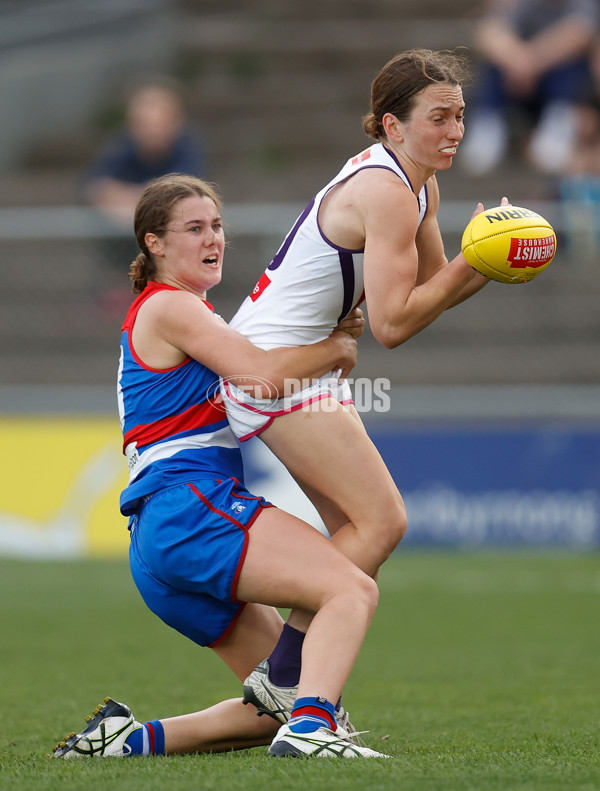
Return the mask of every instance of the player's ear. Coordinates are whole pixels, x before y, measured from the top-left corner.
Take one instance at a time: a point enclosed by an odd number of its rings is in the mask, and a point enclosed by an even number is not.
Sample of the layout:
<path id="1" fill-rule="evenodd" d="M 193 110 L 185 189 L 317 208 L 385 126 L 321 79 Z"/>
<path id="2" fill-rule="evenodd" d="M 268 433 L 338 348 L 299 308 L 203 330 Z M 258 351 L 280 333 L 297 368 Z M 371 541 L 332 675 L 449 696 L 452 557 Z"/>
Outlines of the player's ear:
<path id="1" fill-rule="evenodd" d="M 148 251 L 153 255 L 163 255 L 162 240 L 156 234 L 152 233 L 147 233 L 144 238 Z"/>
<path id="2" fill-rule="evenodd" d="M 402 142 L 404 138 L 403 135 L 403 125 L 396 116 L 390 113 L 385 113 L 382 118 L 382 125 L 387 138 L 391 141 L 398 142 Z"/>

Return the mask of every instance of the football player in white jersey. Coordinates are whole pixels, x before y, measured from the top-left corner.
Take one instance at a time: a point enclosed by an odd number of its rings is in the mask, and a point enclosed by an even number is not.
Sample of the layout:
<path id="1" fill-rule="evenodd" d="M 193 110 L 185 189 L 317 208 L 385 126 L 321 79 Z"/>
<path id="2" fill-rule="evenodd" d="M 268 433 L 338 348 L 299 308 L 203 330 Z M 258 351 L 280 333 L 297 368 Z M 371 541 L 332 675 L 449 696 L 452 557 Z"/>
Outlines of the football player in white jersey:
<path id="1" fill-rule="evenodd" d="M 437 217 L 440 196 L 435 172 L 450 169 L 464 133 L 464 104 L 461 84 L 467 74 L 463 59 L 450 52 L 411 50 L 395 56 L 382 69 L 372 84 L 371 110 L 363 120 L 364 130 L 376 143 L 347 162 L 338 175 L 316 197 L 298 219 L 253 292 L 230 323 L 259 346 L 296 345 L 324 337 L 342 315 L 365 296 L 372 333 L 383 346 L 393 349 L 418 333 L 448 309 L 477 293 L 489 281 L 470 267 L 461 252 L 450 261 L 446 257 Z M 383 460 L 366 433 L 359 416 L 333 373 L 315 386 L 275 403 L 255 402 L 225 382 L 222 391 L 227 402 L 230 423 L 240 439 L 257 434 L 289 470 L 317 508 L 336 546 L 372 577 L 405 535 L 407 521 L 403 499 Z M 304 631 L 308 616 L 293 612 L 287 624 Z M 247 679 L 248 688 L 258 688 L 264 681 L 264 667 Z M 484 210 L 478 203 L 472 216 Z"/>

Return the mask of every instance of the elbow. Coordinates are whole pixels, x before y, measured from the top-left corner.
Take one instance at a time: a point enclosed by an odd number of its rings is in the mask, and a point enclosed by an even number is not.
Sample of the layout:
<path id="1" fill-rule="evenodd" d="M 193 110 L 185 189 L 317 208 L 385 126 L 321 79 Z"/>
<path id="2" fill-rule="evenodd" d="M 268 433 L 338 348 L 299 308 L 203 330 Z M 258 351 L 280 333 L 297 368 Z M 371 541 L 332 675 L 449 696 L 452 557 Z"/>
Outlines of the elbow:
<path id="1" fill-rule="evenodd" d="M 289 394 L 290 388 L 294 388 L 295 379 L 290 378 L 289 372 L 276 365 L 269 368 L 265 373 L 261 380 L 261 384 L 262 398 L 277 399 Z"/>
<path id="2" fill-rule="evenodd" d="M 262 397 L 271 398 L 280 398 L 285 387 L 286 380 L 284 373 L 276 366 L 266 370 L 264 378 L 262 378 L 262 389 L 265 395 Z"/>
<path id="3" fill-rule="evenodd" d="M 377 341 L 386 349 L 394 349 L 402 344 L 412 336 L 403 326 L 382 325 L 378 327 L 371 326 L 372 333 Z"/>
<path id="4" fill-rule="evenodd" d="M 378 339 L 381 345 L 382 345 L 387 349 L 393 349 L 397 347 L 403 343 L 405 339 L 394 336 L 385 336 L 383 339 Z"/>
<path id="5" fill-rule="evenodd" d="M 254 389 L 254 398 L 264 400 L 276 400 L 282 397 L 284 393 L 284 381 L 276 377 L 266 377 L 255 380 Z"/>
<path id="6" fill-rule="evenodd" d="M 284 381 L 277 377 L 272 377 L 268 373 L 263 376 L 232 376 L 226 377 L 229 382 L 247 395 L 254 399 L 261 400 L 271 400 L 281 398 L 283 393 Z"/>

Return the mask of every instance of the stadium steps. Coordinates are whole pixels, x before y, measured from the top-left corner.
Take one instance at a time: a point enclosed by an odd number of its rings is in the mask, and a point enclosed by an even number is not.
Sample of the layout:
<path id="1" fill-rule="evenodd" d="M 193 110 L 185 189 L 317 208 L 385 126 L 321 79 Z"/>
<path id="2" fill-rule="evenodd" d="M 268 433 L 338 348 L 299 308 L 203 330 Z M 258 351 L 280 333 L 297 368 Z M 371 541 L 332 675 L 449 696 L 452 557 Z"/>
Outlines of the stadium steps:
<path id="1" fill-rule="evenodd" d="M 345 156 L 370 144 L 362 131 L 361 117 L 368 109 L 370 83 L 384 62 L 403 48 L 422 45 L 437 48 L 469 43 L 470 34 L 469 14 L 474 2 L 460 2 L 450 19 L 444 3 L 428 3 L 424 19 L 422 3 L 332 1 L 324 3 L 313 0 L 302 5 L 267 2 L 220 4 L 209 9 L 202 3 L 187 2 L 180 4 L 186 11 L 185 24 L 181 26 L 180 60 L 189 75 L 194 114 L 202 124 L 215 167 L 214 176 L 228 200 L 306 199 L 320 182 Z"/>
<path id="2" fill-rule="evenodd" d="M 407 0 L 310 0 L 301 4 L 267 0 L 207 4 L 201 0 L 180 0 L 180 39 L 177 70 L 190 88 L 192 115 L 206 135 L 212 162 L 210 177 L 221 186 L 226 204 L 281 201 L 304 204 L 348 156 L 369 144 L 359 122 L 368 106 L 368 85 L 386 58 L 408 46 L 453 47 L 468 42 L 470 15 L 478 3 L 462 1 L 453 4 L 451 18 L 446 2 Z M 591 261 L 572 262 L 562 255 L 537 282 L 517 289 L 491 284 L 480 296 L 446 313 L 436 323 L 395 351 L 384 351 L 366 330 L 355 376 L 389 376 L 394 384 L 572 383 L 598 381 L 597 346 L 600 336 L 600 320 L 597 309 L 598 269 Z M 34 242 L 4 243 L 4 285 L 0 297 L 0 329 L 7 340 L 0 351 L 0 361 L 5 382 L 106 384 L 114 381 L 121 316 L 103 315 L 96 298 L 99 285 L 107 274 L 92 243 L 77 242 L 40 244 Z M 70 140 L 50 140 L 30 150 L 24 171 L 1 176 L 0 206 L 79 204 L 79 177 L 100 140 L 97 128 L 83 136 L 78 128 Z M 475 180 L 462 174 L 458 162 L 439 178 L 442 200 L 497 202 L 504 193 L 517 204 L 548 197 L 553 186 L 513 158 L 491 176 Z M 223 284 L 213 293 L 221 315 L 229 319 L 275 250 L 248 237 L 237 237 L 233 227 Z M 455 233 L 445 238 L 449 258 L 457 252 L 460 239 Z"/>

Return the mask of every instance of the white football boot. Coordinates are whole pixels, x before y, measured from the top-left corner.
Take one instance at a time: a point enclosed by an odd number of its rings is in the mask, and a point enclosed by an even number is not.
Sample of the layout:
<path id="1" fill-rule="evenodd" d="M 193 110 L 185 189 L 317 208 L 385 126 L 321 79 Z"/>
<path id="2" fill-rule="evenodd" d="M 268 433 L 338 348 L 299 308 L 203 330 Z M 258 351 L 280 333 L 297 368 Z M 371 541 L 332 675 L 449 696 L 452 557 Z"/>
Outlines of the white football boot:
<path id="1" fill-rule="evenodd" d="M 269 677 L 270 666 L 269 661 L 265 658 L 244 681 L 244 695 L 243 700 L 244 704 L 250 703 L 256 707 L 259 715 L 266 714 L 282 723 L 286 723 L 289 719 L 297 694 L 298 687 L 279 687 L 272 683 Z"/>
<path id="2" fill-rule="evenodd" d="M 339 726 L 335 732 L 323 726 L 313 732 L 307 733 L 294 733 L 287 724 L 280 728 L 268 750 L 268 755 L 276 757 L 296 757 L 309 756 L 335 758 L 391 758 L 389 756 L 356 743 L 344 729 Z"/>
<path id="3" fill-rule="evenodd" d="M 270 665 L 266 658 L 251 673 L 244 682 L 244 695 L 243 700 L 244 704 L 250 703 L 256 707 L 259 715 L 266 714 L 284 724 L 289 720 L 293 706 L 297 696 L 298 685 L 291 687 L 279 687 L 272 683 L 269 677 Z M 350 721 L 348 712 L 342 706 L 334 712 L 337 725 L 346 731 L 350 739 L 362 744 L 361 740 L 357 738 L 358 734 Z"/>
<path id="4" fill-rule="evenodd" d="M 130 750 L 125 742 L 130 733 L 141 726 L 134 718 L 128 706 L 107 697 L 101 705 L 97 706 L 93 713 L 85 718 L 89 725 L 79 734 L 72 733 L 62 741 L 54 748 L 53 756 L 66 758 L 101 757 L 124 757 L 130 754 Z"/>

